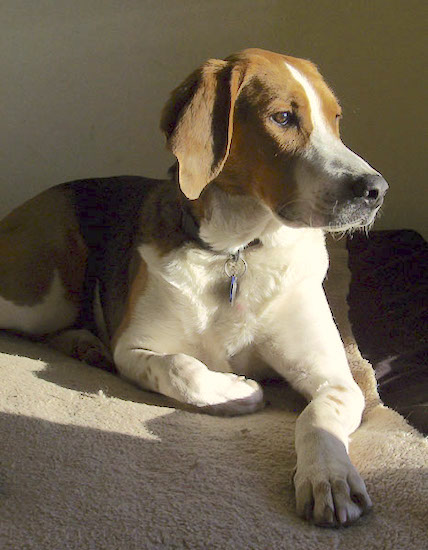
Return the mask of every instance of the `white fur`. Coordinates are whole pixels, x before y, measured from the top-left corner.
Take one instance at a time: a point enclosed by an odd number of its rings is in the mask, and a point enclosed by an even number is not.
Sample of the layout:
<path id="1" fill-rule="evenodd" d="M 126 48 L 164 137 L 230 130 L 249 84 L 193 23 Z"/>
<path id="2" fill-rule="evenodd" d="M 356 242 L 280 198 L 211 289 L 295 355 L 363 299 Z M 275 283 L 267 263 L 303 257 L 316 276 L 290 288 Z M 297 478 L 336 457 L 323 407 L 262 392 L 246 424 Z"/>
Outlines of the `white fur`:
<path id="1" fill-rule="evenodd" d="M 313 230 L 303 230 L 297 231 L 281 227 L 276 236 L 280 244 L 275 246 L 265 244 L 261 248 L 248 249 L 241 254 L 249 265 L 246 274 L 238 281 L 239 291 L 236 303 L 232 308 L 228 300 L 230 280 L 224 272 L 224 265 L 228 255 L 216 254 L 189 245 L 164 256 L 159 256 L 151 246 L 145 245 L 140 248 L 140 254 L 149 267 L 149 281 L 146 290 L 140 298 L 134 315 L 137 321 L 130 329 L 132 342 L 158 352 L 170 353 L 185 352 L 203 360 L 214 370 L 231 370 L 223 367 L 224 363 L 259 338 L 265 324 L 272 314 L 270 310 L 288 287 L 307 277 L 315 277 L 318 282 L 322 280 L 327 266 L 327 259 L 323 245 L 323 233 Z M 313 256 L 312 266 L 308 266 L 299 250 L 302 244 Z"/>
<path id="2" fill-rule="evenodd" d="M 65 299 L 65 292 L 59 275 L 56 270 L 49 290 L 40 302 L 32 306 L 19 305 L 0 296 L 0 327 L 7 329 L 21 331 L 36 335 L 40 335 L 63 328 L 70 326 L 76 319 L 78 312 L 77 307 L 71 302 Z"/>

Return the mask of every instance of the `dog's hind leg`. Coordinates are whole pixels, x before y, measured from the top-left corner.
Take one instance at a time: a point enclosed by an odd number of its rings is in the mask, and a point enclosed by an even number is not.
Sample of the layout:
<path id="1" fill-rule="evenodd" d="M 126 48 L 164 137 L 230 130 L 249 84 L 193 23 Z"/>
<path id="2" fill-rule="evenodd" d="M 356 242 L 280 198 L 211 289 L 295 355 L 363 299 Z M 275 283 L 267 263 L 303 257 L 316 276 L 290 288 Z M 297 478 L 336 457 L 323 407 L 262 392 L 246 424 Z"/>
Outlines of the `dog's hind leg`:
<path id="1" fill-rule="evenodd" d="M 110 371 L 116 371 L 110 352 L 100 339 L 87 329 L 68 329 L 60 332 L 47 338 L 46 343 L 52 347 L 66 354 L 67 355 L 91 365 Z"/>
<path id="2" fill-rule="evenodd" d="M 78 320 L 84 284 L 88 251 L 82 236 L 70 194 L 63 186 L 45 191 L 13 211 L 0 222 L 0 328 L 12 330 L 34 336 L 40 336 L 72 326 Z"/>

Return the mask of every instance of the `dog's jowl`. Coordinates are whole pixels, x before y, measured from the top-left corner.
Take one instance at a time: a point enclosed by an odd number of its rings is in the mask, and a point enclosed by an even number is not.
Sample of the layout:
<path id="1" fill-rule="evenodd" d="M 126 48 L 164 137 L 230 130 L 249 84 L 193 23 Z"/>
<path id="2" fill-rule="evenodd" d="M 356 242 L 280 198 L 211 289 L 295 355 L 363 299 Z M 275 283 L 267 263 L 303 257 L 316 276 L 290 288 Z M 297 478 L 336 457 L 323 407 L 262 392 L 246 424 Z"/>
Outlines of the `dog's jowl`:
<path id="1" fill-rule="evenodd" d="M 258 380 L 273 368 L 310 401 L 296 422 L 297 467 L 294 479 L 298 514 L 323 525 L 351 524 L 372 506 L 364 483 L 348 458 L 348 437 L 359 425 L 364 404 L 362 393 L 352 378 L 343 347 L 321 286 L 329 263 L 324 242 L 325 233 L 370 227 L 382 204 L 388 185 L 378 172 L 344 145 L 340 138 L 341 107 L 315 66 L 307 61 L 252 48 L 221 60 L 208 60 L 173 91 L 161 115 L 161 128 L 177 161 L 170 180 L 159 181 L 133 176 L 77 181 L 56 186 L 19 207 L 0 223 L 0 327 L 50 339 L 52 344 L 85 361 L 111 365 L 142 388 L 158 392 L 212 414 L 233 415 L 251 413 L 263 407 L 263 393 Z"/>

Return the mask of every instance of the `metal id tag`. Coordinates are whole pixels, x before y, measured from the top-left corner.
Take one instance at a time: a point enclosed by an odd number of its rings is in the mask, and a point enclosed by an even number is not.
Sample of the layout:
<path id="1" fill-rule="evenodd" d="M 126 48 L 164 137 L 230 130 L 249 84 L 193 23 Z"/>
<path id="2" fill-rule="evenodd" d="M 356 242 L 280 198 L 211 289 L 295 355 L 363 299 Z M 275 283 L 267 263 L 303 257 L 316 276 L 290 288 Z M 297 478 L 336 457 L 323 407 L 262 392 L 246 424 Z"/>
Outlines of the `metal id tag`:
<path id="1" fill-rule="evenodd" d="M 244 275 L 247 269 L 247 265 L 244 259 L 240 257 L 240 250 L 235 254 L 231 254 L 225 263 L 224 269 L 226 274 L 230 278 L 229 301 L 231 305 L 233 305 L 237 294 L 238 286 L 238 278 Z"/>
<path id="2" fill-rule="evenodd" d="M 232 306 L 234 303 L 237 292 L 238 285 L 237 278 L 235 275 L 232 275 L 231 279 L 229 296 L 229 300 Z"/>

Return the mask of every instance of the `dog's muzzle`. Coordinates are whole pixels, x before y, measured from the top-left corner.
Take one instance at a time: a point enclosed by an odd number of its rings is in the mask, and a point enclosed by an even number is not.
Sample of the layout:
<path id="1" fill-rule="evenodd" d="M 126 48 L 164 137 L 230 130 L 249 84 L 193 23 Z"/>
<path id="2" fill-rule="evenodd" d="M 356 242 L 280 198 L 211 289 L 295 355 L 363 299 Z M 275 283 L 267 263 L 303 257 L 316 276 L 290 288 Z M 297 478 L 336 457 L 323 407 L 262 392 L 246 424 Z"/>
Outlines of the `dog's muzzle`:
<path id="1" fill-rule="evenodd" d="M 285 224 L 294 227 L 308 227 L 322 228 L 329 231 L 338 231 L 367 226 L 373 222 L 382 204 L 389 186 L 383 177 L 375 172 L 361 175 L 347 174 L 333 180 L 329 178 L 328 185 L 321 178 L 320 190 L 308 193 L 306 199 L 289 203 L 280 208 L 277 212 Z"/>
<path id="2" fill-rule="evenodd" d="M 382 205 L 385 195 L 389 187 L 385 179 L 380 175 L 367 175 L 357 178 L 350 186 L 350 199 L 352 200 L 361 201 L 366 204 L 368 208 L 377 209 Z"/>
<path id="3" fill-rule="evenodd" d="M 348 178 L 337 188 L 336 192 L 331 195 L 327 194 L 327 202 L 333 205 L 330 215 L 327 215 L 324 225 L 327 229 L 331 231 L 362 227 L 370 225 L 374 220 L 379 210 L 383 203 L 385 195 L 389 187 L 385 179 L 379 174 L 367 174 L 360 176 L 353 176 Z"/>

